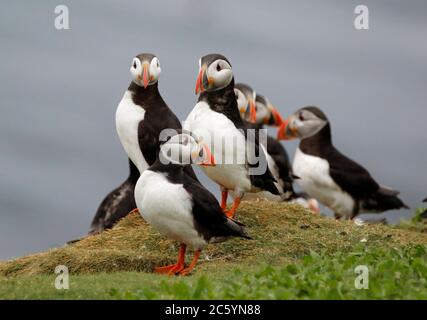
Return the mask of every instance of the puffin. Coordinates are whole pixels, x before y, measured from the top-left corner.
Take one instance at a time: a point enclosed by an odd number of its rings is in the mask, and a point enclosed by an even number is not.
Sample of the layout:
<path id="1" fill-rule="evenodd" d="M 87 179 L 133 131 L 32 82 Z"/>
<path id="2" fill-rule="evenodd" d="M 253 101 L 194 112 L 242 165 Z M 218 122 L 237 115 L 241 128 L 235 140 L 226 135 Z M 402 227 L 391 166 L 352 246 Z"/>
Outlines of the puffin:
<path id="1" fill-rule="evenodd" d="M 242 83 L 236 83 L 234 90 L 240 115 L 244 122 L 247 128 L 257 130 L 264 129 L 264 125 L 268 124 L 272 126 L 280 126 L 283 120 L 280 114 L 268 101 L 265 97 L 257 93 L 249 85 Z M 292 185 L 293 181 L 293 177 L 290 160 L 287 152 L 280 142 L 268 134 L 265 146 L 268 164 L 272 174 L 276 180 L 276 187 L 278 188 L 280 195 L 274 195 L 268 192 L 262 192 L 252 195 L 247 194 L 245 198 L 260 197 L 275 201 L 282 201 L 289 200 L 296 195 Z"/>
<path id="2" fill-rule="evenodd" d="M 422 215 L 420 215 L 422 219 L 427 219 L 427 209 L 422 213 L 420 214 Z M 423 202 L 427 203 L 427 198 L 423 200 Z"/>
<path id="3" fill-rule="evenodd" d="M 174 131 L 181 128 L 181 123 L 162 98 L 158 88 L 158 81 L 161 71 L 159 59 L 153 54 L 147 53 L 142 53 L 133 58 L 130 69 L 132 77 L 132 81 L 119 104 L 116 113 L 116 125 L 117 133 L 124 149 L 132 163 L 136 166 L 140 174 L 155 162 L 160 148 L 160 140 L 161 134 L 167 134 L 168 130 Z M 197 178 L 190 164 L 183 169 L 195 179 Z"/>
<path id="4" fill-rule="evenodd" d="M 207 244 L 224 241 L 232 237 L 240 237 L 250 239 L 244 228 L 243 224 L 226 216 L 214 195 L 209 191 L 197 180 L 185 170 L 186 166 L 193 164 L 204 166 L 215 166 L 215 160 L 208 146 L 191 134 L 183 130 L 169 138 L 161 146 L 159 155 L 154 163 L 142 173 L 136 185 L 135 196 L 137 207 L 143 218 L 158 231 L 169 238 L 180 243 L 179 255 L 176 263 L 171 265 L 156 267 L 154 273 L 173 275 L 187 275 L 193 270 L 200 256 L 202 250 Z M 194 258 L 188 266 L 185 265 L 185 253 L 188 245 L 194 249 Z"/>
<path id="5" fill-rule="evenodd" d="M 148 53 L 141 53 L 133 58 L 130 69 L 132 81 L 121 100 L 116 111 L 115 121 L 117 133 L 124 149 L 128 156 L 130 171 L 129 178 L 117 188 L 108 194 L 99 207 L 92 222 L 89 234 L 95 234 L 112 227 L 118 221 L 136 208 L 134 196 L 134 190 L 141 173 L 151 165 L 156 160 L 160 145 L 159 140 L 160 133 L 166 129 L 181 129 L 181 123 L 175 115 L 169 108 L 161 96 L 158 89 L 158 81 L 161 71 L 159 59 L 154 54 Z M 192 167 L 188 165 L 185 169 L 193 178 L 197 179 Z"/>
<path id="6" fill-rule="evenodd" d="M 273 127 L 280 127 L 283 122 L 283 119 L 277 108 L 272 105 L 268 98 L 258 93 L 250 86 L 244 83 L 237 83 L 235 86 L 235 94 L 241 116 L 247 123 L 251 123 L 254 128 L 262 128 L 266 125 Z"/>
<path id="7" fill-rule="evenodd" d="M 201 167 L 205 174 L 220 186 L 221 192 L 221 207 L 225 210 L 229 191 L 233 192 L 233 204 L 230 210 L 226 211 L 227 217 L 233 217 L 245 193 L 250 192 L 252 193 L 266 191 L 276 195 L 281 195 L 275 184 L 276 181 L 271 172 L 266 159 L 266 149 L 258 142 L 258 136 L 248 129 L 240 116 L 234 90 L 234 77 L 231 65 L 225 56 L 218 54 L 209 54 L 202 57 L 199 61 L 199 71 L 195 91 L 199 95 L 197 103 L 184 122 L 183 127 L 197 136 L 207 140 L 217 162 L 217 166 Z"/>
<path id="8" fill-rule="evenodd" d="M 130 69 L 131 74 L 133 79 L 118 106 L 116 113 L 116 125 L 117 133 L 125 151 L 132 162 L 137 168 L 140 174 L 155 162 L 160 148 L 159 137 L 163 130 L 172 130 L 181 129 L 181 123 L 162 98 L 158 88 L 158 81 L 161 71 L 159 59 L 153 54 L 147 53 L 142 53 L 133 58 Z M 196 177 L 192 168 L 189 166 L 184 169 L 195 178 Z"/>
<path id="9" fill-rule="evenodd" d="M 252 87 L 244 83 L 236 83 L 234 87 L 235 95 L 239 112 L 241 117 L 247 125 L 250 124 L 261 124 L 261 121 L 257 121 L 257 117 L 256 98 L 257 95 L 255 91 Z"/>
<path id="10" fill-rule="evenodd" d="M 270 135 L 267 135 L 267 146 L 268 159 L 272 173 L 279 185 L 278 188 L 281 193 L 280 197 L 267 192 L 258 193 L 262 198 L 274 201 L 285 201 L 298 204 L 310 210 L 315 213 L 320 213 L 320 207 L 317 200 L 302 192 L 294 192 L 293 183 L 296 177 L 292 172 L 292 166 L 287 151 L 281 143 Z M 275 127 L 280 127 L 283 122 L 283 119 L 277 108 L 272 105 L 268 98 L 255 92 L 250 85 L 242 83 L 236 83 L 235 88 L 236 98 L 241 117 L 245 122 L 248 127 L 258 130 L 263 129 L 265 125 Z M 259 198 L 252 194 L 247 198 Z M 254 103 L 255 107 L 251 107 Z"/>
<path id="11" fill-rule="evenodd" d="M 333 146 L 330 122 L 322 110 L 314 106 L 307 106 L 297 111 L 284 121 L 278 132 L 278 139 L 287 140 L 298 138 L 301 140 L 295 154 L 293 165 L 293 173 L 299 177 L 297 181 L 305 192 L 311 197 L 315 198 L 333 211 L 337 219 L 352 219 L 362 212 L 379 213 L 394 209 L 409 208 L 398 197 L 399 192 L 390 188 L 378 184 L 366 169 L 351 159 L 344 155 Z"/>
<path id="12" fill-rule="evenodd" d="M 120 219 L 124 217 L 132 210 L 136 208 L 136 205 L 134 197 L 134 191 L 136 183 L 140 175 L 137 168 L 130 159 L 128 159 L 129 165 L 129 176 L 123 183 L 108 194 L 103 200 L 99 206 L 92 221 L 88 235 L 94 235 L 99 233 L 106 229 L 112 228 Z M 70 243 L 79 241 L 78 240 L 70 241 Z"/>

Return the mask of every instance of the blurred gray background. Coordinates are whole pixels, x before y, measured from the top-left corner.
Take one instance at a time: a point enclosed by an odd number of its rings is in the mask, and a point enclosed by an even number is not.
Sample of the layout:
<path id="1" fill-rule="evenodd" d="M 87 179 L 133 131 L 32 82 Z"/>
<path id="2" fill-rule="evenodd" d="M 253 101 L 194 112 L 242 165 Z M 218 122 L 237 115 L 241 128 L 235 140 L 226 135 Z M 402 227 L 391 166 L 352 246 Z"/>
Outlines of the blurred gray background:
<path id="1" fill-rule="evenodd" d="M 427 1 L 362 1 L 370 10 L 370 31 L 358 31 L 353 28 L 354 9 L 361 1 L 189 1 L 136 1 L 16 1 L 0 4 L 0 104 L 0 260 L 56 246 L 86 233 L 99 203 L 108 192 L 122 182 L 128 173 L 127 161 L 115 131 L 115 109 L 130 81 L 129 67 L 133 56 L 141 52 L 153 52 L 159 57 L 162 67 L 160 90 L 164 98 L 180 119 L 184 119 L 195 104 L 194 88 L 199 56 L 213 52 L 223 53 L 232 63 L 236 80 L 249 83 L 259 92 L 269 97 L 285 116 L 304 105 L 313 104 L 322 108 L 331 120 L 335 144 L 343 152 L 365 166 L 379 182 L 401 190 L 401 198 L 415 208 L 427 194 L 426 88 L 427 64 Z M 54 8 L 65 3 L 70 9 L 70 30 L 57 31 L 54 27 Z M 411 215 L 411 210 L 387 213 L 391 223 Z M 293 155 L 296 143 L 286 143 L 287 150 Z M 203 177 L 204 184 L 218 194 L 215 186 Z"/>

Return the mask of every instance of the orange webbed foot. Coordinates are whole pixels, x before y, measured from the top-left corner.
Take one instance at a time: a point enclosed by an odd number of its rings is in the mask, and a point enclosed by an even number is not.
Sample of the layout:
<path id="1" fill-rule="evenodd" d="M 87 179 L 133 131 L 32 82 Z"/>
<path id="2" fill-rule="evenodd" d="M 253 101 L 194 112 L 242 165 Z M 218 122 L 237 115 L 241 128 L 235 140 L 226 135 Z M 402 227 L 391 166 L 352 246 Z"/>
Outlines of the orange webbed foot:
<path id="1" fill-rule="evenodd" d="M 192 270 L 194 268 L 189 269 L 191 268 L 185 268 L 179 272 L 178 275 L 183 276 L 188 276 Z"/>
<path id="2" fill-rule="evenodd" d="M 134 209 L 127 214 L 139 214 L 139 212 L 138 208 L 136 208 Z"/>
<path id="3" fill-rule="evenodd" d="M 194 268 L 198 261 L 201 253 L 201 250 L 196 250 L 194 254 L 194 257 L 192 261 L 188 267 L 182 270 L 178 273 L 179 275 L 184 276 L 189 275 Z"/>
<path id="4" fill-rule="evenodd" d="M 185 258 L 186 246 L 185 244 L 181 244 L 180 248 L 177 262 L 174 264 L 166 266 L 157 267 L 154 269 L 154 273 L 172 275 L 180 273 L 184 268 L 185 266 Z"/>
<path id="5" fill-rule="evenodd" d="M 235 214 L 236 211 L 240 204 L 241 200 L 241 198 L 240 197 L 236 197 L 233 202 L 232 208 L 229 210 L 225 212 L 225 214 L 228 218 L 232 218 Z"/>
<path id="6" fill-rule="evenodd" d="M 231 209 L 227 211 L 226 210 L 225 215 L 229 218 L 233 218 L 233 217 L 235 213 L 235 211 Z"/>
<path id="7" fill-rule="evenodd" d="M 172 265 L 157 267 L 154 269 L 154 273 L 162 274 L 173 275 L 179 273 L 183 270 L 184 270 L 184 265 L 182 264 L 174 264 Z"/>

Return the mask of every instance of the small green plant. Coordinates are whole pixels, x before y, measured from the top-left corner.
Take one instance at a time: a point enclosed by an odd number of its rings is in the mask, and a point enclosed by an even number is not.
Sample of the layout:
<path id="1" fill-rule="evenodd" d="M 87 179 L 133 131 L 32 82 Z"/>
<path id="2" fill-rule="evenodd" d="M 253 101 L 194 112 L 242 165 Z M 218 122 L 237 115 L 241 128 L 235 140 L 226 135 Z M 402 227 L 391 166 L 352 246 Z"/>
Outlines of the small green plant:
<path id="1" fill-rule="evenodd" d="M 427 215 L 425 213 L 427 209 L 425 208 L 416 208 L 415 212 L 413 217 L 409 219 L 404 219 L 399 222 L 400 223 L 396 225 L 396 228 L 399 228 L 414 231 L 425 233 L 427 233 L 427 219 L 423 216 Z"/>
<path id="2" fill-rule="evenodd" d="M 331 256 L 324 253 L 311 252 L 298 263 L 290 264 L 281 268 L 264 266 L 255 272 L 246 272 L 239 268 L 223 278 L 210 279 L 205 276 L 201 276 L 194 279 L 183 279 L 163 280 L 155 287 L 141 289 L 133 292 L 116 290 L 110 292 L 112 298 L 121 299 L 427 299 L 427 248 L 420 245 L 398 249 L 368 249 L 362 246 L 348 253 L 338 253 Z M 366 265 L 369 270 L 369 289 L 357 289 L 354 284 L 356 275 L 354 270 L 357 265 Z"/>

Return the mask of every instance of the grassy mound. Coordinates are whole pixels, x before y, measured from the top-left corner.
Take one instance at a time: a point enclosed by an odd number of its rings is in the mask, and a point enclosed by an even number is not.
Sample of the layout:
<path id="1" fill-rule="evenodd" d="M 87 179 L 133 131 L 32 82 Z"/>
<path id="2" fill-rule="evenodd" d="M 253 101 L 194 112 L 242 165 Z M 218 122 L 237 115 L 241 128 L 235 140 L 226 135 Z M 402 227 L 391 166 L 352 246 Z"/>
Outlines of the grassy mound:
<path id="1" fill-rule="evenodd" d="M 201 261 L 196 268 L 196 274 L 208 273 L 214 275 L 236 267 L 249 270 L 260 264 L 279 267 L 297 262 L 303 257 L 314 252 L 327 256 L 338 252 L 343 253 L 350 252 L 361 245 L 365 248 L 381 249 L 385 250 L 404 247 L 408 245 L 427 245 L 427 234 L 380 225 L 357 226 L 352 222 L 343 222 L 313 214 L 298 205 L 262 201 L 260 202 L 244 202 L 239 209 L 239 220 L 247 225 L 247 230 L 254 240 L 235 239 L 219 244 L 210 245 L 203 253 Z M 143 221 L 139 215 L 135 214 L 125 218 L 114 228 L 99 235 L 88 237 L 77 243 L 9 261 L 0 262 L 0 276 L 7 277 L 35 275 L 52 275 L 57 265 L 66 265 L 73 275 L 84 274 L 121 272 L 125 271 L 152 272 L 154 266 L 176 262 L 177 245 L 164 238 Z M 187 255 L 187 260 L 192 258 Z"/>
<path id="2" fill-rule="evenodd" d="M 263 262 L 253 266 L 230 264 L 215 272 L 198 272 L 188 277 L 170 277 L 142 272 L 128 272 L 98 273 L 70 275 L 70 290 L 57 290 L 54 285 L 55 275 L 43 275 L 8 277 L 0 277 L 0 299 L 124 299 L 128 300 L 139 299 L 427 299 L 427 246 L 418 245 L 395 248 L 367 248 L 363 242 L 348 252 L 339 252 L 329 255 L 312 252 L 295 262 L 274 267 Z M 356 275 L 355 268 L 361 265 L 366 266 L 369 270 L 368 288 L 355 288 Z"/>

